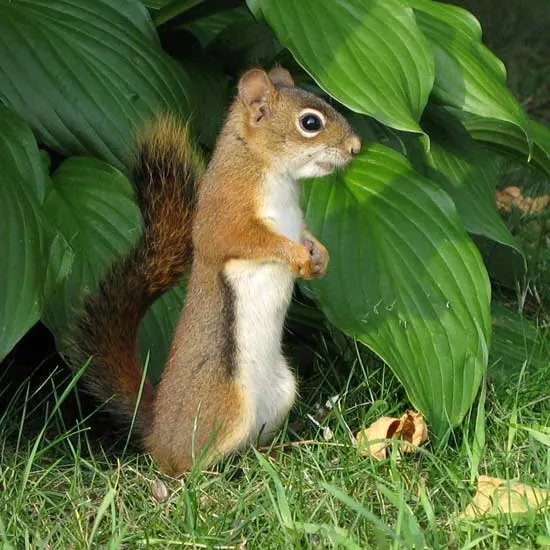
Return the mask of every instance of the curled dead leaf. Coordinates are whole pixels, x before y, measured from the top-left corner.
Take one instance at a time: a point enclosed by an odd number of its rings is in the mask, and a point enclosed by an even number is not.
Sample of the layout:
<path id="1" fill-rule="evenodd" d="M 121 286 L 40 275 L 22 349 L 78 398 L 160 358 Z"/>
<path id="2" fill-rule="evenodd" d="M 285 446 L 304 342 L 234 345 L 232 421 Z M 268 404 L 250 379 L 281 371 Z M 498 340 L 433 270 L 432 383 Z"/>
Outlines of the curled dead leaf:
<path id="1" fill-rule="evenodd" d="M 381 417 L 374 422 L 367 428 L 357 433 L 356 440 L 361 449 L 361 456 L 371 456 L 379 460 L 385 459 L 387 455 L 387 450 L 391 439 L 401 439 L 411 445 L 404 444 L 401 448 L 403 452 L 412 452 L 420 445 L 428 440 L 428 431 L 423 416 L 419 413 L 412 411 L 406 411 L 401 418 L 385 417 Z"/>
<path id="2" fill-rule="evenodd" d="M 495 478 L 487 476 L 480 476 L 478 480 L 477 491 L 471 502 L 460 515 L 459 519 L 473 519 L 483 516 L 505 514 L 524 514 L 532 510 L 550 509 L 550 491 L 520 483 L 508 482 L 500 478 Z"/>
<path id="3" fill-rule="evenodd" d="M 402 436 L 403 440 L 411 443 L 413 445 L 404 445 L 402 448 L 404 452 L 414 452 L 416 448 L 428 440 L 428 433 L 427 426 L 422 415 L 414 411 L 408 410 L 401 418 L 402 426 Z"/>
<path id="4" fill-rule="evenodd" d="M 357 443 L 361 449 L 360 452 L 362 456 L 372 456 L 377 459 L 382 460 L 386 458 L 387 448 L 389 444 L 388 440 L 399 434 L 401 429 L 401 420 L 390 417 L 381 417 L 364 430 L 357 433 L 356 437 Z"/>

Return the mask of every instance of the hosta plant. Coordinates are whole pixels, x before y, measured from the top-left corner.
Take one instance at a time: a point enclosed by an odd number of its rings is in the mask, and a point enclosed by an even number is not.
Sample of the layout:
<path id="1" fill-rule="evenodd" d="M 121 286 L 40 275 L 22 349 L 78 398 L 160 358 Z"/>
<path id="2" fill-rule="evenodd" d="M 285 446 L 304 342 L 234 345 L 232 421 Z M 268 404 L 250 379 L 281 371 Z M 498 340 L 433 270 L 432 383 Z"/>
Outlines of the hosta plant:
<path id="1" fill-rule="evenodd" d="M 334 325 L 370 348 L 390 366 L 406 388 L 411 403 L 426 415 L 434 431 L 441 435 L 461 421 L 475 398 L 487 364 L 491 340 L 490 291 L 489 276 L 474 241 L 491 241 L 522 254 L 495 209 L 496 153 L 508 154 L 550 173 L 550 130 L 530 120 L 507 88 L 505 66 L 482 44 L 479 22 L 465 10 L 433 0 L 146 0 L 0 0 L 0 238 L 4 268 L 0 272 L 0 358 L 6 355 L 33 324 L 42 319 L 60 344 L 85 292 L 92 291 L 103 271 L 139 236 L 141 220 L 127 176 L 133 135 L 158 112 L 175 111 L 191 121 L 196 138 L 208 156 L 239 73 L 251 65 L 284 65 L 292 71 L 300 85 L 328 97 L 348 118 L 364 140 L 363 151 L 347 171 L 304 186 L 304 207 L 309 225 L 331 251 L 331 265 L 325 278 L 301 286 Z M 183 284 L 157 301 L 142 325 L 142 349 L 159 373 L 185 293 Z"/>

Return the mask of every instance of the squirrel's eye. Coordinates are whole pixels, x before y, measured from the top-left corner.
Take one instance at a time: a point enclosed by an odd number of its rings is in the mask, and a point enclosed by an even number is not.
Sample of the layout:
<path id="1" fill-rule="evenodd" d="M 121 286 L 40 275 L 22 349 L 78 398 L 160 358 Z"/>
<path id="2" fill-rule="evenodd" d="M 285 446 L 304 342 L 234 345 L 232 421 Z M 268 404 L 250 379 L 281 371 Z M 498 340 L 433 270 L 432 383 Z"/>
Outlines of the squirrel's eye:
<path id="1" fill-rule="evenodd" d="M 306 131 L 311 132 L 316 132 L 322 128 L 322 122 L 319 116 L 315 114 L 308 113 L 308 114 L 302 116 L 300 120 L 302 128 Z"/>
<path id="2" fill-rule="evenodd" d="M 300 132 L 303 136 L 308 137 L 313 137 L 319 133 L 323 129 L 325 125 L 325 121 L 323 115 L 317 111 L 309 110 L 304 110 L 300 115 L 298 120 L 298 124 Z"/>

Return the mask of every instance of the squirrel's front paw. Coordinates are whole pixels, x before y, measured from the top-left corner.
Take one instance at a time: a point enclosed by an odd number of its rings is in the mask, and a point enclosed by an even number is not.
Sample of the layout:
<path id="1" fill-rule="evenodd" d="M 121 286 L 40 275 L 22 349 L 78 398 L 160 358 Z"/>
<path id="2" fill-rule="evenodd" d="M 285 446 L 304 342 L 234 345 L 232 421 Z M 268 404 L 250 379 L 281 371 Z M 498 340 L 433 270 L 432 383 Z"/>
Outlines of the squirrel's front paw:
<path id="1" fill-rule="evenodd" d="M 311 272 L 312 272 L 311 277 L 320 277 L 325 274 L 329 260 L 329 254 L 327 250 L 318 240 L 313 237 L 308 235 L 304 240 L 303 243 L 310 255 L 310 263 L 312 267 Z"/>
<path id="2" fill-rule="evenodd" d="M 295 275 L 306 279 L 310 279 L 323 276 L 326 270 L 329 258 L 328 252 L 322 244 L 314 238 L 307 236 L 304 240 L 302 245 L 298 245 L 295 250 L 295 255 L 290 264 L 290 266 Z"/>

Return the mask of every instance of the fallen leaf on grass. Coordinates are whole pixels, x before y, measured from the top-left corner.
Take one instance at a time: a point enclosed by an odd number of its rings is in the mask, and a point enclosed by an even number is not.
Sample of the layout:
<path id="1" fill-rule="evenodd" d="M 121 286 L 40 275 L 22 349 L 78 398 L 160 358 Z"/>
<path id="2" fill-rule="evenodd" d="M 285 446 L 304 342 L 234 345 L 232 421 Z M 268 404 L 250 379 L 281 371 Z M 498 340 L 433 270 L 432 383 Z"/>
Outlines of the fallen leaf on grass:
<path id="1" fill-rule="evenodd" d="M 427 426 L 422 415 L 419 413 L 409 410 L 401 417 L 402 427 L 402 438 L 403 440 L 411 443 L 413 445 L 404 445 L 402 449 L 406 452 L 414 452 L 416 448 L 428 440 L 428 433 Z"/>
<path id="2" fill-rule="evenodd" d="M 520 483 L 508 482 L 502 479 L 485 476 L 479 476 L 477 490 L 471 502 L 460 515 L 459 519 L 473 519 L 483 516 L 506 514 L 523 514 L 533 510 L 548 509 L 550 504 L 550 490 L 538 488 Z"/>
<path id="3" fill-rule="evenodd" d="M 398 419 L 390 417 L 382 417 L 377 420 L 369 427 L 362 431 L 357 433 L 356 437 L 357 443 L 361 448 L 360 452 L 362 456 L 372 456 L 380 460 L 386 458 L 388 443 L 387 439 L 391 439 L 400 429 L 402 422 Z"/>
<path id="4" fill-rule="evenodd" d="M 356 435 L 357 443 L 361 448 L 361 456 L 371 456 L 379 460 L 385 459 L 387 455 L 387 450 L 390 444 L 390 439 L 400 439 L 409 443 L 402 446 L 401 449 L 404 452 L 414 452 L 414 450 L 428 439 L 428 431 L 423 416 L 419 413 L 412 411 L 406 411 L 401 418 L 386 417 L 382 417 L 378 419 L 367 428 Z"/>

